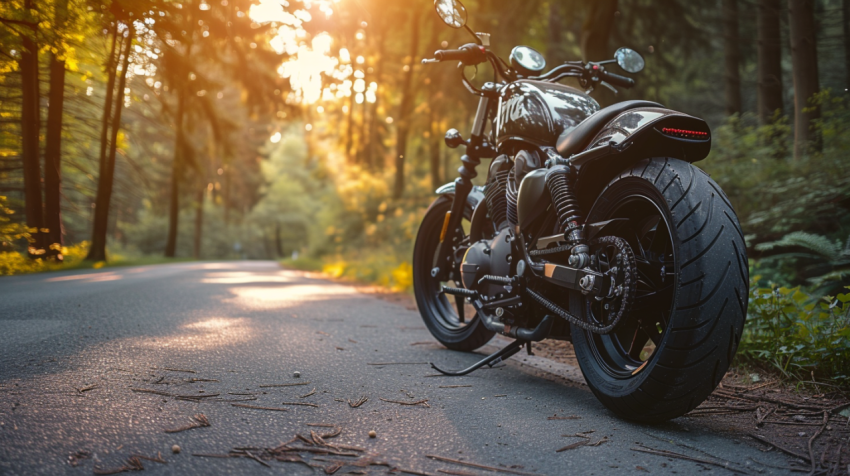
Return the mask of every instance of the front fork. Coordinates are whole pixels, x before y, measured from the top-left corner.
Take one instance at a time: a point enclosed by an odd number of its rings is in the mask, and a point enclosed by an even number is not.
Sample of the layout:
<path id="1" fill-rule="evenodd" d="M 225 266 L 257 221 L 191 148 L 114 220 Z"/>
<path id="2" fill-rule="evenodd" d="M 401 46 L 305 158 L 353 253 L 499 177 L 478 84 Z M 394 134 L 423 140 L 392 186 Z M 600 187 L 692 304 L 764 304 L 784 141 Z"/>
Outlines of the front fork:
<path id="1" fill-rule="evenodd" d="M 447 281 L 449 274 L 454 267 L 454 243 L 463 218 L 468 196 L 473 187 L 472 179 L 477 176 L 476 168 L 480 163 L 482 158 L 494 158 L 495 150 L 492 145 L 487 142 L 484 133 L 485 125 L 492 108 L 493 100 L 496 96 L 496 85 L 492 83 L 486 83 L 482 89 L 483 94 L 480 98 L 470 137 L 466 145 L 466 153 L 461 158 L 462 165 L 458 170 L 460 176 L 455 181 L 455 191 L 451 209 L 446 215 L 441 232 L 441 240 L 432 272 L 432 276 L 441 281 Z"/>

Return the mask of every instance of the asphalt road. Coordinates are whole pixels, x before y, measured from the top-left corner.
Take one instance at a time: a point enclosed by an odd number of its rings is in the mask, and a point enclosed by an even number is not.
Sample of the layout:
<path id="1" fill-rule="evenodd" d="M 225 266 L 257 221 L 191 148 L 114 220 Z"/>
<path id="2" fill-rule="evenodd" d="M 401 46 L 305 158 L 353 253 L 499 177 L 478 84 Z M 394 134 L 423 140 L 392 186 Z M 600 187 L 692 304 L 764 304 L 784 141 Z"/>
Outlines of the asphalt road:
<path id="1" fill-rule="evenodd" d="M 168 464 L 142 461 L 147 474 L 325 474 L 304 464 L 269 461 L 270 468 L 250 459 L 196 457 L 193 453 L 225 454 L 234 447 L 274 447 L 310 430 L 329 431 L 307 423 L 333 424 L 343 428 L 340 435 L 326 441 L 361 447 L 388 465 L 430 474 L 507 474 L 430 459 L 428 454 L 530 474 L 734 474 L 721 467 L 635 451 L 639 444 L 702 459 L 717 458 L 733 462 L 736 469 L 752 474 L 778 474 L 784 471 L 757 463 L 786 467 L 785 459 L 775 451 L 766 453 L 744 441 L 735 441 L 708 431 L 704 418 L 683 418 L 658 426 L 637 425 L 615 418 L 579 383 L 529 367 L 520 353 L 506 365 L 457 378 L 435 377 L 425 361 L 455 369 L 472 363 L 481 356 L 450 351 L 433 343 L 417 312 L 338 283 L 309 278 L 269 262 L 212 262 L 55 273 L 0 278 L 0 474 L 91 474 L 94 466 L 106 469 L 121 467 L 130 454 L 162 455 Z M 205 414 L 211 426 L 173 433 L 163 431 L 184 426 L 197 413 Z M 387 466 L 344 467 L 338 473 L 387 474 Z M 590 442 L 608 441 L 560 452 L 555 450 L 583 439 L 568 435 L 589 431 Z M 234 407 L 230 400 L 252 399 L 238 404 L 290 409 L 283 412 Z M 429 406 L 388 403 L 380 399 L 409 402 L 427 399 Z M 369 397 L 362 406 L 352 409 L 346 401 Z M 172 397 L 219 394 L 194 401 Z M 91 456 L 74 462 L 70 455 L 85 451 Z M 280 405 L 284 402 L 313 403 L 319 407 Z M 136 392 L 132 388 L 159 391 L 173 396 Z M 261 386 L 310 382 L 299 386 Z M 579 418 L 548 420 L 555 415 Z M 178 455 L 170 450 L 175 444 L 182 448 Z M 382 366 L 370 363 L 409 363 Z"/>

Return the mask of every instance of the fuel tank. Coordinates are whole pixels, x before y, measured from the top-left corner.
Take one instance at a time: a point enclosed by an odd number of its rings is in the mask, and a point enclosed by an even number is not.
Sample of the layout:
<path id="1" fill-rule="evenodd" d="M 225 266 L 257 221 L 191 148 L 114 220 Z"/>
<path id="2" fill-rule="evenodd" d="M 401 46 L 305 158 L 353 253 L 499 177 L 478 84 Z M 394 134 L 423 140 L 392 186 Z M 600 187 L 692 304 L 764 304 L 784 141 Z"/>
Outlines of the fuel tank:
<path id="1" fill-rule="evenodd" d="M 508 85 L 501 89 L 495 130 L 496 144 L 500 145 L 505 142 L 514 140 L 530 142 L 539 146 L 554 146 L 558 137 L 563 131 L 573 128 L 599 109 L 598 103 L 580 90 L 561 84 L 530 80 L 519 80 Z"/>

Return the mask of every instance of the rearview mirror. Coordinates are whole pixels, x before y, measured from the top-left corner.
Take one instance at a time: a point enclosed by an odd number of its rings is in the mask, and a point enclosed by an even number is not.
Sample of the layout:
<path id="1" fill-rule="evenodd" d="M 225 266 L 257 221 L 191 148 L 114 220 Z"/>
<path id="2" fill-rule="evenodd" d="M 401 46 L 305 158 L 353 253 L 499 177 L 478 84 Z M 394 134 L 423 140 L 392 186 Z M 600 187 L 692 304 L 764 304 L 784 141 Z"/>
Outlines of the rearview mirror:
<path id="1" fill-rule="evenodd" d="M 462 3 L 458 0 L 435 0 L 434 5 L 438 14 L 447 25 L 453 28 L 461 28 L 466 24 L 467 18 L 467 12 Z"/>
<path id="2" fill-rule="evenodd" d="M 637 73 L 644 69 L 645 65 L 645 62 L 642 56 L 637 52 L 628 48 L 620 48 L 615 52 L 614 56 L 619 66 L 625 71 L 631 73 Z"/>

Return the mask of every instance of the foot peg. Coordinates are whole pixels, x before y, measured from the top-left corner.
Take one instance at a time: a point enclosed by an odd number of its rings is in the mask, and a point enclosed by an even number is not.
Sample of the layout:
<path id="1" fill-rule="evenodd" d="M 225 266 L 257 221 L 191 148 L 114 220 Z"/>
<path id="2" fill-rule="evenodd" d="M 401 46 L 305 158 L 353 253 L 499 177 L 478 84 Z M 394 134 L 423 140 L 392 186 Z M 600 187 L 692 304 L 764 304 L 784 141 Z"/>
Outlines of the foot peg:
<path id="1" fill-rule="evenodd" d="M 514 280 L 509 277 L 502 276 L 484 275 L 478 282 L 479 285 L 486 283 L 493 284 L 506 285 L 510 285 L 514 284 Z"/>
<path id="2" fill-rule="evenodd" d="M 458 296 L 477 298 L 479 293 L 473 290 L 461 288 L 455 288 L 444 286 L 443 285 L 442 290 L 443 293 Z"/>
<path id="3" fill-rule="evenodd" d="M 525 341 L 515 340 L 507 346 L 492 354 L 471 366 L 465 369 L 457 371 L 450 371 L 442 370 L 432 363 L 431 362 L 431 367 L 442 374 L 448 376 L 461 376 L 466 375 L 486 365 L 491 367 L 519 352 L 526 343 Z"/>

